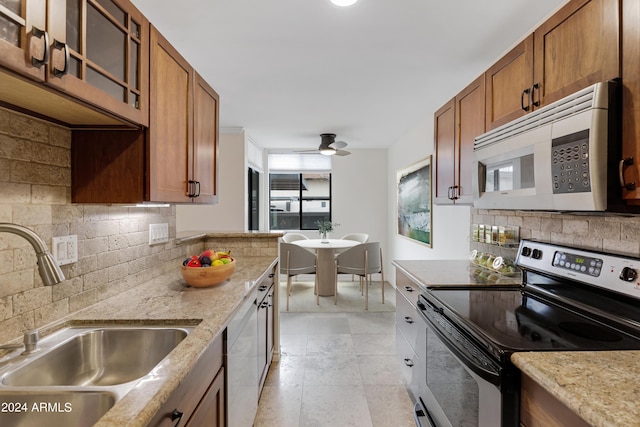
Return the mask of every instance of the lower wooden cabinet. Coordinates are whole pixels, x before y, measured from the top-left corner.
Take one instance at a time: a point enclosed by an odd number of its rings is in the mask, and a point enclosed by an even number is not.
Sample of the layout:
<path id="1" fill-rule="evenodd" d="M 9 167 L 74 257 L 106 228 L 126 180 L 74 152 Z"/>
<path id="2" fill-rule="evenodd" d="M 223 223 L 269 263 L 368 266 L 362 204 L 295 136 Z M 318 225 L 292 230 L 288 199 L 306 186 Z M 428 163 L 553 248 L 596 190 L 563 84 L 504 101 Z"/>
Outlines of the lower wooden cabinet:
<path id="1" fill-rule="evenodd" d="M 192 415 L 189 419 L 185 426 L 188 427 L 198 427 L 202 426 L 215 427 L 220 427 L 225 426 L 225 376 L 224 368 L 221 368 Z"/>
<path id="2" fill-rule="evenodd" d="M 567 426 L 578 427 L 588 427 L 589 424 L 528 376 L 523 374 L 521 381 L 521 426 L 528 427 L 563 427 Z"/>
<path id="3" fill-rule="evenodd" d="M 223 337 L 221 333 L 211 343 L 202 355 L 192 370 L 176 389 L 151 421 L 148 426 L 158 427 L 162 426 L 171 427 L 178 425 L 215 427 L 225 425 L 225 373 L 223 365 Z"/>

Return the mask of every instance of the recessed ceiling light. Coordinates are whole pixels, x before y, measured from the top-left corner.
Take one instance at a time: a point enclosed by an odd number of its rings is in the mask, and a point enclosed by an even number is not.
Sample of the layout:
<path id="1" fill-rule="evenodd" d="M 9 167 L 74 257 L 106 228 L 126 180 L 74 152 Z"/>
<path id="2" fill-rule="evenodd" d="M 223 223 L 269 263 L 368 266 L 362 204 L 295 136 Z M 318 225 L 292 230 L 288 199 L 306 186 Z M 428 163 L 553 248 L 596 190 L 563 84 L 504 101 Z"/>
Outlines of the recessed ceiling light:
<path id="1" fill-rule="evenodd" d="M 331 0 L 332 3 L 338 6 L 349 6 L 354 4 L 358 0 Z"/>

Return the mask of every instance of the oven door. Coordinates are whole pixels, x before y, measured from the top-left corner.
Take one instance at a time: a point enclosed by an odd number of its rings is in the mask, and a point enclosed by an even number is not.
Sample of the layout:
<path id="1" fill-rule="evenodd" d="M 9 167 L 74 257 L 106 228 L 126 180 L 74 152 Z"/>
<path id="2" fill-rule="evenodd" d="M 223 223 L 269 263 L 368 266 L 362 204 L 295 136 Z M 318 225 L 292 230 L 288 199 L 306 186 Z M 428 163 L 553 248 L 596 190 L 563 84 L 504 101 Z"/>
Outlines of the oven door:
<path id="1" fill-rule="evenodd" d="M 418 426 L 453 427 L 509 427 L 518 425 L 519 417 L 519 376 L 515 368 L 502 367 L 462 332 L 435 306 L 421 296 L 417 307 L 426 325 L 426 341 L 424 350 L 425 358 L 420 360 L 424 365 L 424 379 L 423 386 L 419 391 L 419 398 L 415 410 L 415 418 Z"/>

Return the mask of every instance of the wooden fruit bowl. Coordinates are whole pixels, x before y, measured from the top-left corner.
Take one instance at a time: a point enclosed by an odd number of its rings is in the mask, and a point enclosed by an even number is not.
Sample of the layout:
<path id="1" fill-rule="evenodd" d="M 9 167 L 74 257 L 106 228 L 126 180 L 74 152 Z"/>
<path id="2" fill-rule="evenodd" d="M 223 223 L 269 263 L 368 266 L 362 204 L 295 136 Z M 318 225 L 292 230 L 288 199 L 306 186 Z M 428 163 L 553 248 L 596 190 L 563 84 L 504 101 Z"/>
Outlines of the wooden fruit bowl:
<path id="1" fill-rule="evenodd" d="M 217 266 L 205 267 L 191 267 L 181 266 L 181 270 L 183 278 L 190 286 L 200 288 L 213 286 L 222 283 L 232 275 L 235 269 L 236 263 L 234 258 L 229 264 Z"/>

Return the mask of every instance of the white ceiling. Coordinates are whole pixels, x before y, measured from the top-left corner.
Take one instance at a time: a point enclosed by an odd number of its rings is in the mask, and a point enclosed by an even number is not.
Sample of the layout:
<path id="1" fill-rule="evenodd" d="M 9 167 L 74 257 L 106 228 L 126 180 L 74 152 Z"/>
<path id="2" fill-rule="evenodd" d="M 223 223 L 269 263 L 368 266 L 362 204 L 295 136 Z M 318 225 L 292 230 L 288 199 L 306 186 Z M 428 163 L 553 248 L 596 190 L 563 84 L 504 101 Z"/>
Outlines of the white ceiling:
<path id="1" fill-rule="evenodd" d="M 567 0 L 359 0 L 355 5 L 343 8 L 333 5 L 327 0 L 131 0 L 221 96 L 220 122 L 221 128 L 242 127 L 257 145 L 267 148 L 294 148 L 315 149 L 320 143 L 319 133 L 337 133 L 337 140 L 347 141 L 351 149 L 388 147 L 454 95 Z"/>

